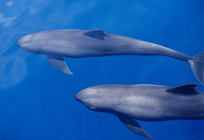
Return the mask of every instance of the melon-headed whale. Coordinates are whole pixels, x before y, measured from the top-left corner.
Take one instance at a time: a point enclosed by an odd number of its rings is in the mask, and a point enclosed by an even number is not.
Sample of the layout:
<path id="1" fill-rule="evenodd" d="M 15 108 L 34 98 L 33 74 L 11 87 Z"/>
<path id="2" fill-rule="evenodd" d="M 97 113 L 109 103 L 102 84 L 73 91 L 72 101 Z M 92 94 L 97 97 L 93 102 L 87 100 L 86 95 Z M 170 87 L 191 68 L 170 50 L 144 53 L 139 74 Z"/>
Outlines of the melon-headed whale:
<path id="1" fill-rule="evenodd" d="M 73 57 L 77 58 L 84 57 L 104 56 L 115 55 L 159 55 L 172 57 L 178 59 L 189 62 L 194 73 L 197 79 L 202 83 L 204 83 L 204 52 L 202 52 L 197 55 L 193 57 L 184 54 L 169 48 L 160 45 L 131 38 L 124 36 L 113 34 L 106 33 L 102 30 L 86 30 L 68 29 L 63 30 L 58 30 L 39 32 L 27 35 L 18 40 L 18 44 L 20 47 L 30 52 L 46 55 L 53 66 L 63 72 L 67 74 L 73 74 L 63 59 L 65 57 Z"/>
<path id="2" fill-rule="evenodd" d="M 76 99 L 82 103 L 87 107 L 92 110 L 102 112 L 110 113 L 116 115 L 119 119 L 127 128 L 136 133 L 142 136 L 149 138 L 153 138 L 150 134 L 145 131 L 136 120 L 151 121 L 179 120 L 204 119 L 204 92 L 199 91 L 195 89 L 196 85 L 190 84 L 182 85 L 177 87 L 173 87 L 157 85 L 150 85 L 146 84 L 144 85 L 108 85 L 98 86 L 87 88 L 81 91 L 76 95 Z"/>

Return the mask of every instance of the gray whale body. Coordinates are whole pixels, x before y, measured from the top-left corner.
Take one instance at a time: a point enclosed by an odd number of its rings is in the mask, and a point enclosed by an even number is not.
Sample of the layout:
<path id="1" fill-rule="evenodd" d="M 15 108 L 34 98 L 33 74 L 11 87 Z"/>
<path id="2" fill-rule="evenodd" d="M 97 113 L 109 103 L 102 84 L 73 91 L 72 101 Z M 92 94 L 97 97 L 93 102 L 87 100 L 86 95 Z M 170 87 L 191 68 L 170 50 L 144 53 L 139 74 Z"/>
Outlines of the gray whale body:
<path id="1" fill-rule="evenodd" d="M 106 33 L 101 30 L 86 30 L 68 29 L 63 30 L 57 30 L 40 32 L 27 35 L 18 40 L 18 44 L 20 47 L 30 52 L 34 53 L 47 55 L 49 60 L 54 67 L 67 74 L 73 74 L 63 59 L 65 57 L 72 57 L 76 58 L 89 57 L 103 56 L 116 55 L 159 55 L 166 56 L 170 57 L 189 62 L 193 72 L 198 81 L 204 84 L 204 52 L 202 52 L 193 57 L 184 54 L 163 46 L 148 42 L 131 38 L 129 37 L 113 34 Z"/>
<path id="2" fill-rule="evenodd" d="M 142 136 L 149 138 L 154 138 L 142 128 L 139 123 L 134 120 L 153 121 L 178 120 L 204 119 L 204 96 L 203 92 L 198 91 L 195 89 L 196 85 L 192 84 L 182 85 L 177 87 L 173 87 L 157 85 L 151 85 L 145 84 L 147 85 L 108 85 L 98 86 L 87 88 L 81 91 L 76 95 L 76 99 L 90 109 L 94 111 L 104 112 L 109 113 L 116 115 L 125 126 L 132 131 Z"/>

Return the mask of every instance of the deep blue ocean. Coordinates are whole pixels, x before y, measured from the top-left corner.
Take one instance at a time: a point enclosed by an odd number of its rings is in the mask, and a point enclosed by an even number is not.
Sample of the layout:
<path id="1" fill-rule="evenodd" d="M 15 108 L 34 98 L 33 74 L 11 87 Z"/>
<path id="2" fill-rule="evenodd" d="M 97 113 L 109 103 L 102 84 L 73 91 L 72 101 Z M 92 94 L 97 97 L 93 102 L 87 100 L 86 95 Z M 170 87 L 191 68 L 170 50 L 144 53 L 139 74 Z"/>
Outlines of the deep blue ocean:
<path id="1" fill-rule="evenodd" d="M 129 131 L 114 115 L 104 113 L 91 111 L 75 100 L 74 96 L 81 90 L 90 86 L 105 84 L 157 84 L 173 86 L 189 83 L 199 84 L 198 89 L 204 89 L 197 81 L 194 77 L 188 63 L 167 57 L 157 56 L 116 56 L 84 58 L 75 59 L 66 57 L 66 61 L 75 75 L 68 76 L 52 67 L 48 61 L 46 56 L 29 53 L 23 50 L 16 45 L 17 40 L 21 37 L 29 33 L 47 30 L 66 29 L 103 29 L 105 32 L 123 35 L 163 45 L 189 55 L 194 55 L 204 50 L 204 2 L 201 0 L 0 0 L 0 140 L 143 140 L 147 139 Z M 139 121 L 143 128 L 159 140 L 204 140 L 204 120 L 181 120 L 179 121 L 149 122 Z"/>

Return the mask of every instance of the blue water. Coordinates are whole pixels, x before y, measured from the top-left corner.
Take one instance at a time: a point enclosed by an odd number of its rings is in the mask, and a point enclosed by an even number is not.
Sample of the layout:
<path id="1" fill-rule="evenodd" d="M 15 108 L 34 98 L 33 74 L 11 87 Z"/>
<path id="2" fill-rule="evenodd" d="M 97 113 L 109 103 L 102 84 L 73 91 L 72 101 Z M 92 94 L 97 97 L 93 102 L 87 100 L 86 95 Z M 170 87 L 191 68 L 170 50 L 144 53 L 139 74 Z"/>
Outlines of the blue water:
<path id="1" fill-rule="evenodd" d="M 194 77 L 187 63 L 179 60 L 158 56 L 114 56 L 93 58 L 73 59 L 67 58 L 66 60 L 74 73 L 74 76 L 68 76 L 53 68 L 49 63 L 46 56 L 35 55 L 21 50 L 16 44 L 17 39 L 28 33 L 45 30 L 64 29 L 70 29 L 74 28 L 85 29 L 104 29 L 106 32 L 120 34 L 160 44 L 193 56 L 204 49 L 204 20 L 203 16 L 204 12 L 204 2 L 200 0 L 122 0 L 0 0 L 0 109 L 0 140 L 109 140 L 144 140 L 146 139 L 131 132 L 123 126 L 114 115 L 90 111 L 74 99 L 74 95 L 82 89 L 91 86 L 102 84 L 157 84 L 175 86 L 187 83 L 194 83 L 199 84 Z M 140 122 L 145 129 L 159 140 L 204 140 L 204 121 L 200 120 L 192 121 L 184 121 L 148 122 Z M 200 85 L 198 88 L 203 89 Z"/>

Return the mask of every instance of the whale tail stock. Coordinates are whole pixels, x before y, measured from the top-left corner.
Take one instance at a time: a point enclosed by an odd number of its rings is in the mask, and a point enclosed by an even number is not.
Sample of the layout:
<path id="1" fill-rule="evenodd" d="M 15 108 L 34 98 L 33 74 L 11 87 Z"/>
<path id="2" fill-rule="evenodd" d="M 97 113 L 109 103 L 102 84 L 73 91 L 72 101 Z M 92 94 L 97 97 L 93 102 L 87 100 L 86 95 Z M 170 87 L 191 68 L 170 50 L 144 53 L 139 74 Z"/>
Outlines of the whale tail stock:
<path id="1" fill-rule="evenodd" d="M 191 64 L 190 65 L 192 70 L 195 76 L 200 83 L 204 84 L 204 51 L 201 52 L 197 54 L 197 55 L 193 57 L 194 58 L 187 61 Z"/>

